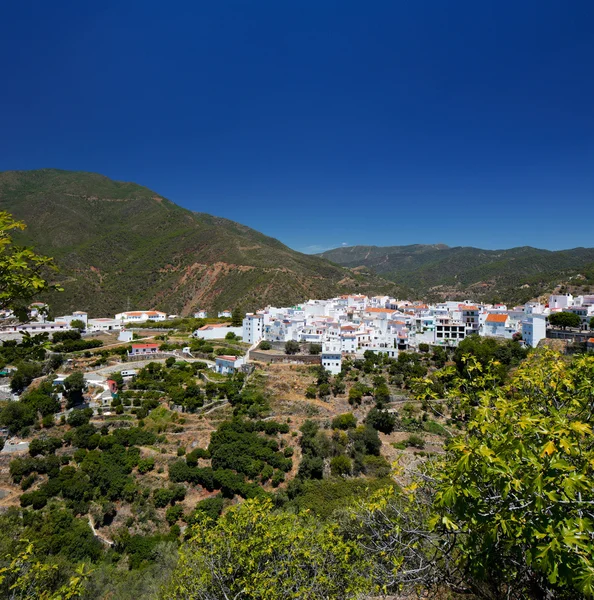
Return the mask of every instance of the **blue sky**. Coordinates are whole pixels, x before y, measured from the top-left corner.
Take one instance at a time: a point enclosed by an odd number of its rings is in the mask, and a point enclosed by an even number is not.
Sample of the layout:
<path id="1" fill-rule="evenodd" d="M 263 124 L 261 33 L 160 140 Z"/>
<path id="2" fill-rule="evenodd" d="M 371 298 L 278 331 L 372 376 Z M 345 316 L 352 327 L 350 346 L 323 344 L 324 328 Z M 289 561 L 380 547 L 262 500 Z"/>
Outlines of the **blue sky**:
<path id="1" fill-rule="evenodd" d="M 112 178 L 142 183 L 187 208 L 231 218 L 282 240 L 293 248 L 310 252 L 346 244 L 442 243 L 493 248 L 528 245 L 554 249 L 594 245 L 594 1 L 391 1 L 213 2 L 65 2 L 11 2 L 0 8 L 0 52 L 3 64 L 0 91 L 0 170 L 50 167 L 100 172 Z"/>

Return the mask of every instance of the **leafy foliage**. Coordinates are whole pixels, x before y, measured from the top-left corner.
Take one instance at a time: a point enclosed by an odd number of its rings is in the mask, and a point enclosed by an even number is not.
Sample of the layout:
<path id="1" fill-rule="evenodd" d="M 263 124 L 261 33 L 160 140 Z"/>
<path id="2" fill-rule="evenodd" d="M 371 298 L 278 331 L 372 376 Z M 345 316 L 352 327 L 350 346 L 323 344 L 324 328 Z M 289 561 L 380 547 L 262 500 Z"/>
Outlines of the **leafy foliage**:
<path id="1" fill-rule="evenodd" d="M 169 599 L 193 598 L 206 600 L 238 597 L 267 600 L 288 600 L 292 598 L 307 598 L 311 600 L 357 598 L 373 589 L 368 573 L 368 566 L 363 549 L 353 541 L 348 541 L 338 535 L 333 525 L 319 525 L 313 518 L 304 514 L 274 513 L 270 501 L 249 501 L 222 514 L 214 527 L 208 522 L 195 525 L 189 544 L 181 549 L 179 562 L 170 583 L 161 597 Z"/>
<path id="2" fill-rule="evenodd" d="M 564 328 L 571 327 L 575 328 L 580 326 L 581 322 L 580 316 L 572 312 L 559 312 L 557 313 L 553 313 L 548 316 L 548 320 L 551 325 Z"/>
<path id="3" fill-rule="evenodd" d="M 447 446 L 448 453 L 438 480 L 436 503 L 438 514 L 434 522 L 450 530 L 470 533 L 457 536 L 457 545 L 467 569 L 475 580 L 496 594 L 506 589 L 515 597 L 543 597 L 548 593 L 594 595 L 594 544 L 591 533 L 594 516 L 594 440 L 591 423 L 594 387 L 594 356 L 577 357 L 569 364 L 551 350 L 533 354 L 504 387 L 486 386 L 464 436 L 452 439 Z M 461 387 L 454 392 L 459 396 L 464 394 Z"/>

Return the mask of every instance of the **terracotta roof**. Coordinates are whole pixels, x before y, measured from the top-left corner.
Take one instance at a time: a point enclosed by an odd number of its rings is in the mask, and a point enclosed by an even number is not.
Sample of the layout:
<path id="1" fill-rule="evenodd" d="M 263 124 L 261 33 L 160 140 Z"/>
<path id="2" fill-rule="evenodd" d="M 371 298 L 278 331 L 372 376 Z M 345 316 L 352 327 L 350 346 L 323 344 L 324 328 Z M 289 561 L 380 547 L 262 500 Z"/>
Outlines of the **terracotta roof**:
<path id="1" fill-rule="evenodd" d="M 198 330 L 208 330 L 214 328 L 228 327 L 227 326 L 227 324 L 208 324 L 203 326 Z"/>
<path id="2" fill-rule="evenodd" d="M 215 358 L 219 359 L 233 362 L 234 362 L 238 359 L 237 358 L 236 356 L 226 355 L 221 355 Z"/>
<path id="3" fill-rule="evenodd" d="M 132 348 L 135 349 L 144 349 L 155 348 L 159 348 L 159 344 L 154 344 L 148 343 L 146 344 L 132 344 Z"/>
<path id="4" fill-rule="evenodd" d="M 594 344 L 594 336 L 593 338 L 589 338 L 588 341 L 588 343 L 593 344 Z"/>
<path id="5" fill-rule="evenodd" d="M 396 311 L 391 309 L 381 308 L 368 308 L 367 307 L 366 312 L 373 313 L 393 313 L 398 311 Z"/>
<path id="6" fill-rule="evenodd" d="M 499 323 L 504 323 L 507 321 L 508 317 L 507 313 L 499 314 L 492 313 L 487 316 L 486 322 Z"/>
<path id="7" fill-rule="evenodd" d="M 476 311 L 478 310 L 478 307 L 473 305 L 459 305 L 459 309 L 462 310 L 471 311 L 469 310 Z"/>

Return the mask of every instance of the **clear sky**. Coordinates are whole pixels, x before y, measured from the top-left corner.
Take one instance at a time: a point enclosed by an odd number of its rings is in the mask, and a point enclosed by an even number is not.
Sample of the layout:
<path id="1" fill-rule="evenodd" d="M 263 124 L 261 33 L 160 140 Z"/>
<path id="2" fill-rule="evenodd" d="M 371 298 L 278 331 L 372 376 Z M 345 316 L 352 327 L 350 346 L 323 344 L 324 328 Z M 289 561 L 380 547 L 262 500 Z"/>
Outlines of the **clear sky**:
<path id="1" fill-rule="evenodd" d="M 43 1 L 4 2 L 0 10 L 0 170 L 50 167 L 99 172 L 113 178 L 141 183 L 187 208 L 231 218 L 278 238 L 295 249 L 311 252 L 346 244 L 442 243 L 493 248 L 528 245 L 554 249 L 594 245 L 594 2 L 590 0 L 478 0 L 257 1 Z"/>

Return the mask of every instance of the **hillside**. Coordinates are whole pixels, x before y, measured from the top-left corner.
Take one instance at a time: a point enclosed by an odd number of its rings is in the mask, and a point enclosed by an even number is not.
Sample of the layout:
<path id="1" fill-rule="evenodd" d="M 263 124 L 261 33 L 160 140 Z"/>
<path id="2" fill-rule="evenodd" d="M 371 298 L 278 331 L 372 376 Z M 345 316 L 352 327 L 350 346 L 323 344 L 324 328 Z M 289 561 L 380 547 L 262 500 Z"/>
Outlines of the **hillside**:
<path id="1" fill-rule="evenodd" d="M 359 246 L 340 248 L 327 251 L 319 255 L 343 266 L 353 268 L 364 267 L 411 290 L 414 296 L 434 300 L 445 298 L 488 300 L 500 300 L 508 302 L 522 302 L 551 291 L 560 284 L 570 282 L 588 284 L 594 284 L 594 248 L 578 248 L 560 251 L 551 251 L 527 247 L 520 247 L 503 250 L 486 250 L 470 247 L 450 247 L 440 244 L 381 247 L 373 246 Z"/>
<path id="2" fill-rule="evenodd" d="M 233 221 L 187 210 L 140 185 L 114 181 L 99 174 L 46 169 L 35 171 L 12 171 L 0 173 L 0 209 L 8 211 L 27 223 L 27 230 L 17 238 L 19 242 L 34 246 L 37 251 L 54 257 L 60 269 L 59 278 L 65 291 L 50 298 L 55 313 L 82 308 L 94 316 L 112 314 L 130 307 L 161 309 L 170 313 L 188 314 L 197 307 L 211 309 L 232 308 L 239 303 L 247 310 L 268 304 L 287 305 L 313 297 L 324 297 L 346 292 L 396 292 L 396 286 L 377 277 L 362 273 L 354 273 L 318 257 L 306 255 L 292 250 L 277 240 Z"/>

